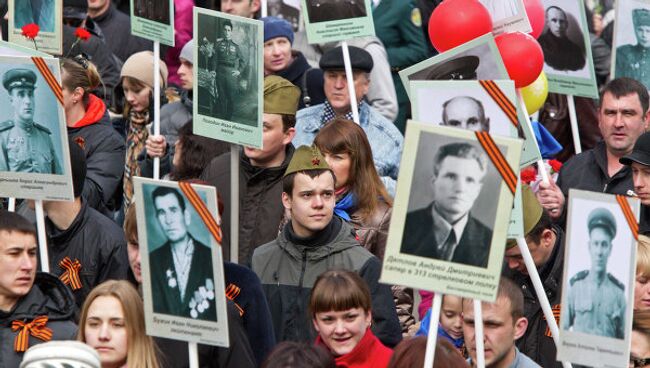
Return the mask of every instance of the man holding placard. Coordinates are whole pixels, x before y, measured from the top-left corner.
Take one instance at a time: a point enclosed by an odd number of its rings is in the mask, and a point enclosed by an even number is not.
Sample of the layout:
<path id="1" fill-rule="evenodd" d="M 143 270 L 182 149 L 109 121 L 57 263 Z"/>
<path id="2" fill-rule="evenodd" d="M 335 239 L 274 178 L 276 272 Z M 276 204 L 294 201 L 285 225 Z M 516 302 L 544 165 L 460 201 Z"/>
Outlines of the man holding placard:
<path id="1" fill-rule="evenodd" d="M 607 265 L 613 246 L 612 242 L 616 235 L 617 227 L 616 220 L 610 211 L 604 208 L 596 208 L 589 214 L 587 223 L 589 232 L 589 252 L 591 259 L 591 269 L 581 271 L 571 277 L 567 300 L 569 304 L 567 308 L 567 315 L 563 315 L 560 319 L 565 330 L 571 329 L 575 332 L 579 332 L 620 339 L 624 339 L 625 333 L 626 296 L 624 292 L 625 286 L 611 274 L 607 272 Z"/>
<path id="2" fill-rule="evenodd" d="M 637 139 L 633 151 L 619 160 L 623 164 L 631 167 L 635 194 L 641 202 L 641 216 L 647 218 L 650 208 L 650 133 L 646 132 Z M 646 222 L 641 222 L 639 232 L 646 235 L 650 229 Z"/>

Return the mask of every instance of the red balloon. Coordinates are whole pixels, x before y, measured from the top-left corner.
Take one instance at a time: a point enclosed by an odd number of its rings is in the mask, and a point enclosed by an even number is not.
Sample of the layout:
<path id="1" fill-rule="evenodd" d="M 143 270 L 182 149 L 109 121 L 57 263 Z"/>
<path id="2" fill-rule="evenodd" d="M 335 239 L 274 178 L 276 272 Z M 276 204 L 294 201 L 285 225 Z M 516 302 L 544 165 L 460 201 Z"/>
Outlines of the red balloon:
<path id="1" fill-rule="evenodd" d="M 529 34 L 536 39 L 540 36 L 543 30 L 545 21 L 545 11 L 543 6 L 540 0 L 524 0 L 524 3 L 527 15 L 532 28 L 532 30 Z"/>
<path id="2" fill-rule="evenodd" d="M 543 52 L 537 41 L 530 35 L 518 32 L 506 33 L 500 35 L 495 38 L 496 43 L 507 70 L 510 77 L 515 83 L 516 88 L 522 88 L 534 82 L 542 71 L 544 62 Z"/>
<path id="3" fill-rule="evenodd" d="M 477 0 L 445 0 L 435 8 L 430 18 L 428 29 L 429 35 L 432 44 L 440 53 L 465 43 L 492 31 L 492 22 L 490 14 L 484 6 Z"/>

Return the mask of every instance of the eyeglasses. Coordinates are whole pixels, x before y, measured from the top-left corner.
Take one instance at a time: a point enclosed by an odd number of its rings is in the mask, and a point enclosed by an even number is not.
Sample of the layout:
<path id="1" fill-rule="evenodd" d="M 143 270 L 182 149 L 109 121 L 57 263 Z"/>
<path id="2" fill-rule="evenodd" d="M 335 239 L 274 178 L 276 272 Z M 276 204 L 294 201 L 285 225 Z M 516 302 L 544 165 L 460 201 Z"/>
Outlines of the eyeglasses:
<path id="1" fill-rule="evenodd" d="M 637 368 L 641 368 L 645 367 L 650 364 L 650 357 L 646 358 L 638 358 L 630 356 L 630 359 L 631 367 Z"/>

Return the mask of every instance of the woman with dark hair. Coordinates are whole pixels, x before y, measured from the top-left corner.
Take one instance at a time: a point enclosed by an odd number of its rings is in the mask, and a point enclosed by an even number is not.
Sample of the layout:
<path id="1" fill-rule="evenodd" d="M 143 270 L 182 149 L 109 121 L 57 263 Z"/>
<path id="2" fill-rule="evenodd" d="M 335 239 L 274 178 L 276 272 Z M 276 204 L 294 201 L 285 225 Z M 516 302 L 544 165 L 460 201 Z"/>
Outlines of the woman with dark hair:
<path id="1" fill-rule="evenodd" d="M 349 120 L 339 118 L 335 118 L 324 126 L 315 137 L 314 144 L 321 150 L 328 164 L 335 174 L 335 181 L 336 198 L 335 214 L 352 224 L 355 229 L 361 245 L 383 261 L 392 210 L 392 199 L 389 195 L 376 170 L 373 159 L 371 148 L 365 133 L 359 125 Z M 412 290 L 399 286 L 393 286 L 392 290 L 403 334 L 408 334 L 410 329 L 415 328 L 415 320 L 412 314 L 413 305 Z"/>
<path id="2" fill-rule="evenodd" d="M 370 368 L 387 366 L 393 351 L 382 344 L 370 329 L 372 321 L 371 300 L 369 288 L 364 281 L 357 273 L 344 270 L 332 270 L 323 273 L 317 279 L 312 290 L 309 303 L 309 312 L 315 329 L 318 333 L 316 345 L 325 347 L 334 355 L 337 367 L 356 368 L 366 367 Z"/>
<path id="3" fill-rule="evenodd" d="M 425 358 L 427 338 L 423 337 L 414 337 L 416 338 L 405 339 L 395 348 L 394 353 L 388 365 L 388 368 L 400 368 L 423 367 Z M 445 368 L 452 367 L 457 368 L 470 367 L 464 359 L 459 353 L 457 349 L 446 339 L 438 338 L 435 349 L 435 356 L 433 368 Z"/>
<path id="4" fill-rule="evenodd" d="M 301 368 L 305 367 L 316 368 L 335 368 L 336 366 L 333 357 L 329 354 L 327 350 L 319 346 L 315 346 L 297 342 L 285 341 L 278 344 L 269 354 L 260 368 Z"/>

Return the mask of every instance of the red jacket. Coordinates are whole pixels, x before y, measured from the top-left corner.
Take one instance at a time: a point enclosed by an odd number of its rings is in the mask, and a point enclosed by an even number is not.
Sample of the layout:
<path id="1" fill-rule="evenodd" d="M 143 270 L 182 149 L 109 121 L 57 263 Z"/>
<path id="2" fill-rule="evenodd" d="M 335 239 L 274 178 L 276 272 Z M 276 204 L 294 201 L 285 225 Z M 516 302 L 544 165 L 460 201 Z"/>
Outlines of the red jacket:
<path id="1" fill-rule="evenodd" d="M 367 329 L 363 337 L 351 352 L 335 358 L 336 368 L 386 368 L 393 353 L 393 350 L 383 345 L 371 331 L 370 329 Z M 316 340 L 316 345 L 327 347 L 319 335 Z"/>

